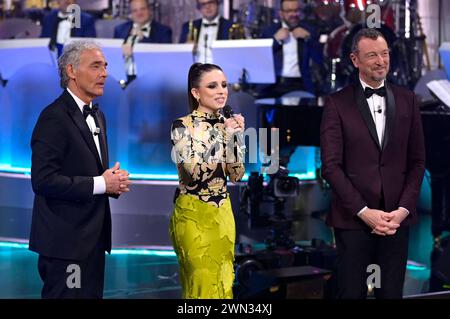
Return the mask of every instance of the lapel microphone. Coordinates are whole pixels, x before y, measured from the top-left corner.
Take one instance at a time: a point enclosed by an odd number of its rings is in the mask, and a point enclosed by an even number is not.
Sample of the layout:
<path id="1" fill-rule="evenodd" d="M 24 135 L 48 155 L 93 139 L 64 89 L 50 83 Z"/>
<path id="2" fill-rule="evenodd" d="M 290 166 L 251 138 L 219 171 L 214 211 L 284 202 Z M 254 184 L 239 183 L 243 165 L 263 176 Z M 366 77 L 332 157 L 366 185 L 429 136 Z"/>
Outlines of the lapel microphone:
<path id="1" fill-rule="evenodd" d="M 208 35 L 206 32 L 204 35 L 204 41 L 205 57 L 205 62 L 203 63 L 207 63 L 208 47 Z"/>
<path id="2" fill-rule="evenodd" d="M 100 134 L 100 128 L 98 127 L 96 127 L 94 132 L 93 133 L 94 136 L 96 136 Z"/>
<path id="3" fill-rule="evenodd" d="M 381 105 L 380 107 L 379 105 L 377 110 L 374 111 L 380 114 L 382 113 Z"/>

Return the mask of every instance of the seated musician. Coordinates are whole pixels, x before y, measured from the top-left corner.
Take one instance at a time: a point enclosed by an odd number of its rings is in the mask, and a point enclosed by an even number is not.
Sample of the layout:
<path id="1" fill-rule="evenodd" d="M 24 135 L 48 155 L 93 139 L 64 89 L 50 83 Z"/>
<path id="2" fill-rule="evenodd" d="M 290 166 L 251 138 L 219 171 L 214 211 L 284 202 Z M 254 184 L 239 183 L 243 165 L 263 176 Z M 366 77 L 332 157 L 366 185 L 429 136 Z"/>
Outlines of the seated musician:
<path id="1" fill-rule="evenodd" d="M 133 59 L 133 47 L 137 42 L 146 43 L 172 43 L 172 32 L 171 28 L 155 21 L 153 18 L 153 14 L 152 9 L 147 0 L 133 0 L 130 2 L 131 20 L 117 26 L 114 31 L 114 38 L 120 38 L 124 39 L 124 43 L 122 49 L 125 60 L 127 77 L 127 83 L 131 82 L 136 76 L 136 66 Z"/>
<path id="2" fill-rule="evenodd" d="M 274 66 L 277 79 L 276 84 L 262 89 L 261 96 L 271 96 L 276 97 L 295 90 L 301 90 L 313 93 L 315 92 L 311 78 L 310 65 L 313 63 L 322 64 L 322 59 L 317 34 L 311 26 L 300 20 L 300 2 L 297 0 L 281 0 L 279 14 L 282 22 L 271 25 L 262 32 L 261 38 L 273 38 L 273 44 Z"/>
<path id="3" fill-rule="evenodd" d="M 229 40 L 229 31 L 232 26 L 232 21 L 223 18 L 219 13 L 220 0 L 197 0 L 197 9 L 201 12 L 202 18 L 185 22 L 182 27 L 179 43 L 196 43 L 194 57 L 196 62 L 205 63 L 213 63 L 211 45 L 214 40 Z"/>

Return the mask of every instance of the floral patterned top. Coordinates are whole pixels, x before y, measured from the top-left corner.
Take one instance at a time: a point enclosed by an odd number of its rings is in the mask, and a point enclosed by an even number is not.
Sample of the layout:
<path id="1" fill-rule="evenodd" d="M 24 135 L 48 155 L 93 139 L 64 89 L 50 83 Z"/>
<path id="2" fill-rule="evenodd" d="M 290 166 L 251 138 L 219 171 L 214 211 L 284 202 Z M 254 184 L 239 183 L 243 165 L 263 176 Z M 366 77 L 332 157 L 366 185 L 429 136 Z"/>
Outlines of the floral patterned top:
<path id="1" fill-rule="evenodd" d="M 224 124 L 225 118 L 220 114 L 206 113 L 195 110 L 192 113 L 174 121 L 172 125 L 171 136 L 173 146 L 172 153 L 172 158 L 177 165 L 179 178 L 179 189 L 181 194 L 190 194 L 214 206 L 218 207 L 222 205 L 227 197 L 226 176 L 229 176 L 232 182 L 237 182 L 243 177 L 245 169 L 243 164 L 244 154 L 234 135 L 227 134 Z"/>

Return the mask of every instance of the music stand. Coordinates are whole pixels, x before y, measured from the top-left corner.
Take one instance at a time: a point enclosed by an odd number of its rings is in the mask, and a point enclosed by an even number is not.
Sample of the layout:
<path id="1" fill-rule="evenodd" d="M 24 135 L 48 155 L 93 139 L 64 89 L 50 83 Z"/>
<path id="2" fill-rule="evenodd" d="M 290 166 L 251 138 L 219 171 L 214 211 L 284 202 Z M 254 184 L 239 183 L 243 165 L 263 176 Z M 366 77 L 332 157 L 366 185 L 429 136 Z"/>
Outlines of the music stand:
<path id="1" fill-rule="evenodd" d="M 260 84 L 268 84 L 275 83 L 276 79 L 273 64 L 273 50 L 272 52 L 273 39 L 253 39 L 249 40 L 222 40 L 214 41 L 212 45 L 213 59 L 215 64 L 219 65 L 225 72 L 230 83 L 238 83 L 245 84 L 249 83 Z"/>
<path id="2" fill-rule="evenodd" d="M 101 46 L 102 51 L 108 64 L 107 68 L 108 76 L 111 76 L 118 81 L 127 79 L 124 60 L 122 53 L 122 46 L 124 39 L 95 38 L 88 38 L 97 43 Z M 67 44 L 73 41 L 82 40 L 87 40 L 87 38 L 70 38 L 70 40 L 65 44 Z"/>
<path id="3" fill-rule="evenodd" d="M 55 66 L 55 62 L 53 59 L 48 46 L 50 39 L 46 38 L 40 39 L 22 39 L 0 40 L 0 73 L 2 78 L 6 80 L 10 79 L 18 69 L 26 65 L 40 63 Z"/>
<path id="4" fill-rule="evenodd" d="M 186 88 L 188 71 L 193 62 L 193 44 L 169 44 L 147 43 L 137 43 L 134 47 L 134 60 L 136 64 L 137 72 L 138 77 L 151 74 L 152 78 L 157 79 L 162 83 L 167 83 L 167 85 Z"/>

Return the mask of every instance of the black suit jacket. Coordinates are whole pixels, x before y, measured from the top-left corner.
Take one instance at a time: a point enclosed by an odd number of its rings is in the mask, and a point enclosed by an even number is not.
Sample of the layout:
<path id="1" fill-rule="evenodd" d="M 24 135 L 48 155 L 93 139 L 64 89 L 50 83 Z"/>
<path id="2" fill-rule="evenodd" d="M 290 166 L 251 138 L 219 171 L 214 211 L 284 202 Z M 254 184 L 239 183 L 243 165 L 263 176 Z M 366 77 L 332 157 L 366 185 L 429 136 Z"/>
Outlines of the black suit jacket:
<path id="1" fill-rule="evenodd" d="M 170 27 L 164 25 L 152 20 L 151 24 L 149 37 L 145 37 L 139 42 L 144 43 L 172 43 L 172 31 Z M 127 39 L 132 29 L 133 25 L 133 21 L 128 21 L 115 27 L 114 32 L 114 38 L 121 38 L 125 40 Z"/>
<path id="2" fill-rule="evenodd" d="M 34 129 L 31 140 L 32 156 L 31 179 L 33 189 L 35 193 L 29 248 L 31 250 L 48 257 L 75 260 L 82 260 L 86 258 L 100 238 L 104 235 L 105 250 L 111 252 L 111 219 L 109 201 L 107 195 L 93 195 L 93 177 L 101 175 L 108 166 L 108 161 L 105 117 L 100 110 L 98 114 L 101 129 L 100 142 L 105 144 L 106 154 L 102 154 L 103 164 L 101 161 L 91 132 L 76 102 L 68 92 L 64 91 L 62 95 L 42 111 Z"/>
<path id="3" fill-rule="evenodd" d="M 313 92 L 315 91 L 312 80 L 310 63 L 312 61 L 318 65 L 322 65 L 322 59 L 323 59 L 318 37 L 319 36 L 312 26 L 302 22 L 298 26 L 307 30 L 311 34 L 308 40 L 298 39 L 297 44 L 298 59 L 301 76 L 306 91 Z M 283 65 L 283 45 L 274 39 L 272 48 L 273 52 L 274 66 L 275 73 L 277 77 L 281 76 Z M 275 23 L 263 30 L 261 34 L 261 38 L 274 38 L 275 33 L 282 27 L 282 23 Z"/>
<path id="4" fill-rule="evenodd" d="M 379 143 L 374 122 L 360 83 L 349 86 L 328 97 L 324 108 L 321 126 L 321 140 L 322 174 L 333 190 L 332 209 L 327 221 L 330 226 L 346 229 L 362 229 L 368 226 L 356 215 L 365 206 L 380 210 L 380 202 L 384 200 L 385 211 L 392 211 L 401 206 L 409 210 L 410 214 L 401 224 L 408 225 L 414 223 L 417 218 L 416 207 L 425 168 L 425 154 L 424 139 L 418 101 L 413 92 L 391 84 L 386 84 L 387 91 L 386 104 L 386 122 L 383 143 Z"/>
<path id="5" fill-rule="evenodd" d="M 217 36 L 217 40 L 228 40 L 229 38 L 229 30 L 232 26 L 233 25 L 232 21 L 225 19 L 221 17 L 220 16 L 219 21 Z M 186 43 L 189 30 L 189 21 L 188 21 L 183 24 L 180 36 L 179 43 Z M 198 42 L 198 38 L 200 34 L 202 25 L 202 20 L 201 18 L 193 21 L 193 26 L 197 31 L 197 37 L 196 41 Z"/>

